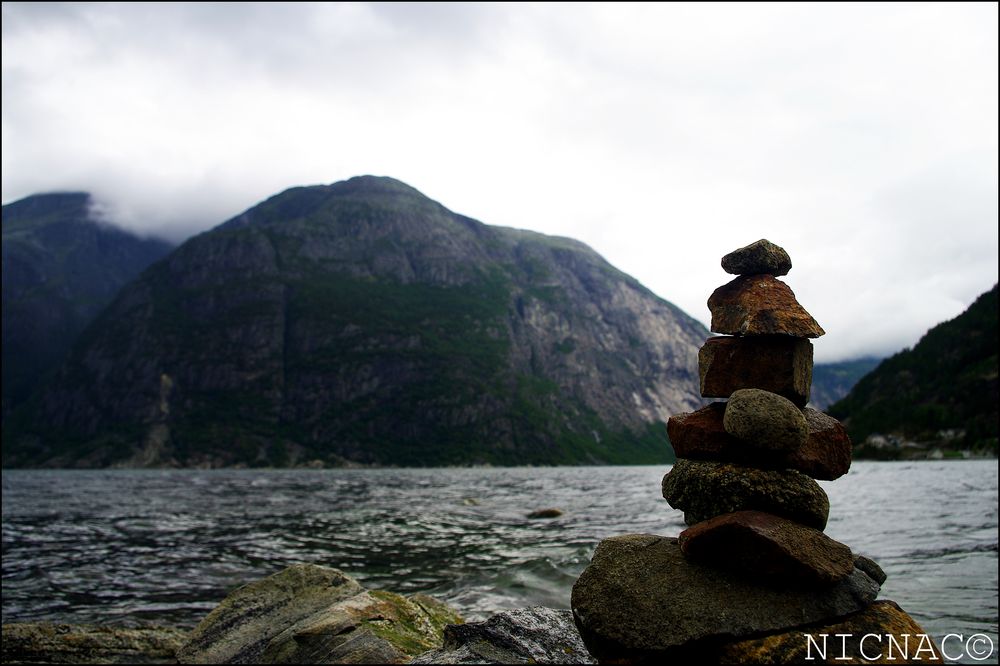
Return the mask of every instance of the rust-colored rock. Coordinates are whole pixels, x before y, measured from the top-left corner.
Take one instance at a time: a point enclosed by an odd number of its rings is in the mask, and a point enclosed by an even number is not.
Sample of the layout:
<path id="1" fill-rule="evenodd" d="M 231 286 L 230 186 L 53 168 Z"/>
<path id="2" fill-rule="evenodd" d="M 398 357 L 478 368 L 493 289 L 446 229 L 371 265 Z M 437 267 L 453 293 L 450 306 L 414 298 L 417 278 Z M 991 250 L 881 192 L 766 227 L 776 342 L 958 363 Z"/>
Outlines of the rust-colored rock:
<path id="1" fill-rule="evenodd" d="M 809 400 L 813 366 L 813 346 L 808 340 L 784 335 L 775 336 L 723 337 L 709 338 L 699 351 L 699 368 L 701 393 L 702 397 L 727 398 L 736 390 L 747 388 L 761 389 L 783 396 L 799 407 L 804 407 Z"/>
<path id="2" fill-rule="evenodd" d="M 833 623 L 800 628 L 766 636 L 738 641 L 722 646 L 710 659 L 716 663 L 735 664 L 874 664 L 927 663 L 944 663 L 938 648 L 923 629 L 893 601 L 881 600 L 873 603 L 865 609 Z"/>
<path id="3" fill-rule="evenodd" d="M 758 452 L 727 433 L 723 426 L 723 421 L 726 403 L 722 402 L 714 402 L 694 412 L 677 414 L 669 418 L 667 424 L 668 437 L 675 454 L 679 458 L 736 462 L 745 462 L 756 458 Z"/>
<path id="4" fill-rule="evenodd" d="M 787 252 L 779 246 L 765 239 L 761 239 L 749 245 L 734 251 L 724 256 L 721 261 L 722 268 L 730 274 L 741 275 L 760 274 L 764 273 L 776 276 L 786 275 L 792 267 L 792 262 Z"/>
<path id="5" fill-rule="evenodd" d="M 691 413 L 681 413 L 670 418 L 667 425 L 670 442 L 678 458 L 741 463 L 764 469 L 795 469 L 815 479 L 833 480 L 848 472 L 851 462 L 851 443 L 845 429 L 837 420 L 810 408 L 802 410 L 810 430 L 805 444 L 792 451 L 780 453 L 758 449 L 726 433 L 722 423 L 727 403 L 717 402 Z"/>
<path id="6" fill-rule="evenodd" d="M 852 454 L 852 445 L 846 430 L 838 420 L 811 408 L 805 408 L 803 412 L 809 427 L 809 434 L 806 445 L 791 453 L 787 461 L 790 466 L 816 479 L 833 480 L 847 473 L 851 466 Z"/>
<path id="7" fill-rule="evenodd" d="M 771 275 L 759 274 L 738 277 L 715 290 L 708 300 L 708 306 L 712 314 L 711 331 L 719 333 L 734 335 L 788 335 L 804 338 L 813 338 L 821 336 L 825 333 L 816 321 L 797 301 L 791 288 Z"/>
<path id="8" fill-rule="evenodd" d="M 816 586 L 832 585 L 850 574 L 854 567 L 854 557 L 849 547 L 832 539 L 819 531 L 769 513 L 758 511 L 740 511 L 721 515 L 697 524 L 680 533 L 679 542 L 682 552 L 688 559 L 745 574 L 754 579 L 767 578 L 780 585 L 801 584 Z"/>

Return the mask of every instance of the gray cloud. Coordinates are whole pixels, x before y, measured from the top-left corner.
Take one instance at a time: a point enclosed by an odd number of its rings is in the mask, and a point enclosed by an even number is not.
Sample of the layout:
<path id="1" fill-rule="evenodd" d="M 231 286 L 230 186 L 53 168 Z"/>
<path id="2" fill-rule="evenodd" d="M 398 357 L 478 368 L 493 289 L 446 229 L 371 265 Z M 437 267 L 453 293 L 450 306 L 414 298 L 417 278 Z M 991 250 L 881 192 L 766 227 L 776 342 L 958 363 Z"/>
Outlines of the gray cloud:
<path id="1" fill-rule="evenodd" d="M 456 210 L 484 221 L 580 238 L 661 295 L 706 322 L 708 293 L 729 279 L 717 265 L 722 254 L 764 236 L 787 247 L 796 266 L 787 281 L 829 333 L 817 343 L 817 358 L 831 360 L 867 353 L 888 353 L 914 343 L 929 326 L 957 314 L 997 280 L 997 6 L 993 4 L 818 5 L 590 4 L 173 4 L 3 4 L 3 201 L 53 189 L 90 189 L 125 226 L 179 238 L 212 226 L 284 188 L 371 173 L 395 176 Z"/>

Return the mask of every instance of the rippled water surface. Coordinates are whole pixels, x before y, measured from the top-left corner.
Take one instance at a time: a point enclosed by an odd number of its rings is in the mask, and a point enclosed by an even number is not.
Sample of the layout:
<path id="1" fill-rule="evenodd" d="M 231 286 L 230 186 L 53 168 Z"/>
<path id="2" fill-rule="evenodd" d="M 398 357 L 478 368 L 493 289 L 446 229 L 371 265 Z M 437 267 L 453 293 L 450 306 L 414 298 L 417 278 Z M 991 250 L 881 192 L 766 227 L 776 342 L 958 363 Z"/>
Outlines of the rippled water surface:
<path id="1" fill-rule="evenodd" d="M 215 470 L 3 471 L 3 622 L 37 620 L 129 624 L 148 622 L 193 626 L 234 587 L 275 572 L 292 563 L 309 562 L 342 568 L 370 587 L 431 593 L 457 606 L 469 619 L 481 619 L 500 609 L 531 605 L 568 607 L 571 586 L 586 565 L 600 538 L 642 531 L 674 536 L 684 528 L 681 513 L 670 508 L 659 494 L 662 467 L 352 470 Z M 828 535 L 877 560 L 889 575 L 880 597 L 895 600 L 932 635 L 984 633 L 997 643 L 997 461 L 952 461 L 909 463 L 857 462 L 843 479 L 821 483 L 832 501 Z M 558 506 L 565 514 L 552 520 L 529 520 L 528 511 Z"/>

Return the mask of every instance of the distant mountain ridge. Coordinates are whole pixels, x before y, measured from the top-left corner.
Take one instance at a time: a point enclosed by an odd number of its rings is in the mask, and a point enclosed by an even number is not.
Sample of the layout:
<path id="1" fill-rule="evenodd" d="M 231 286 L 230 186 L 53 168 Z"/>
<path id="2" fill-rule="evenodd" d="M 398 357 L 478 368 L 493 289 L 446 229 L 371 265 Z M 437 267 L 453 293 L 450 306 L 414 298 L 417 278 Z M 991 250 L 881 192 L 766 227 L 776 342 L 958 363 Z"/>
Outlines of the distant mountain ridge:
<path id="1" fill-rule="evenodd" d="M 670 415 L 700 407 L 696 352 L 709 334 L 701 324 L 655 295 L 578 241 L 486 225 L 452 212 L 399 181 L 366 175 L 330 185 L 292 188 L 182 245 L 127 286 L 82 337 L 56 379 L 30 404 L 4 423 L 4 465 L 127 466 L 533 464 L 666 462 L 672 458 L 663 424 Z"/>
<path id="2" fill-rule="evenodd" d="M 865 357 L 846 361 L 827 363 L 816 363 L 813 370 L 811 393 L 809 402 L 812 407 L 821 411 L 825 410 L 832 404 L 845 397 L 861 378 L 876 367 L 883 359 L 872 357 Z"/>
<path id="3" fill-rule="evenodd" d="M 891 435 L 910 441 L 948 441 L 949 445 L 969 449 L 997 450 L 998 416 L 998 289 L 996 285 L 983 294 L 962 314 L 929 330 L 912 349 L 902 351 L 885 360 L 861 380 L 847 396 L 829 408 L 828 413 L 843 421 L 856 445 L 862 443 L 872 434 Z"/>
<path id="4" fill-rule="evenodd" d="M 162 240 L 143 238 L 122 229 L 91 219 L 91 195 L 85 192 L 59 192 L 30 196 L 2 207 L 3 415 L 25 400 L 43 378 L 62 361 L 76 337 L 114 297 L 120 288 L 154 261 L 166 255 L 174 245 Z"/>

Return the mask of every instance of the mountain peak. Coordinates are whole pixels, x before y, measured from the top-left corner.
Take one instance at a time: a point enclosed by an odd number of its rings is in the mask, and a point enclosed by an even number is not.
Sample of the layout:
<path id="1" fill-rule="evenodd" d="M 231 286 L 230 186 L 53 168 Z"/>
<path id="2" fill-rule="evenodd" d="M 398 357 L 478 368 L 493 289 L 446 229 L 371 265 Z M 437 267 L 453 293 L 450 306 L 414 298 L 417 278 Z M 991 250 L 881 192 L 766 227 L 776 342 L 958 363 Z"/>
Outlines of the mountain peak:
<path id="1" fill-rule="evenodd" d="M 697 348 L 708 334 L 703 327 L 575 241 L 493 227 L 454 213 L 392 177 L 361 176 L 337 183 L 292 188 L 270 198 L 223 225 L 191 239 L 134 281 L 90 329 L 54 378 L 5 430 L 4 464 L 97 465 L 283 465 L 355 463 L 393 465 L 664 462 L 671 458 L 663 423 L 670 414 L 698 407 Z M 71 450 L 63 445 L 71 436 L 87 444 Z"/>
<path id="2" fill-rule="evenodd" d="M 344 205 L 351 206 L 361 205 L 386 211 L 390 210 L 407 215 L 419 211 L 435 215 L 446 214 L 451 215 L 449 211 L 414 188 L 396 179 L 382 176 L 363 175 L 326 185 L 297 186 L 285 190 L 269 198 L 221 225 L 226 228 L 242 227 L 247 225 L 264 226 L 275 223 L 286 225 L 289 221 L 323 217 L 329 221 L 331 210 Z"/>
<path id="3" fill-rule="evenodd" d="M 54 192 L 32 195 L 2 207 L 3 257 L 3 349 L 2 408 L 4 413 L 27 398 L 47 371 L 56 367 L 77 336 L 112 299 L 120 287 L 134 278 L 151 263 L 167 254 L 173 246 L 165 241 L 141 238 L 130 232 L 94 221 L 90 213 L 91 194 L 84 192 Z"/>
<path id="4" fill-rule="evenodd" d="M 27 225 L 36 226 L 55 220 L 63 221 L 69 218 L 80 220 L 89 219 L 89 208 L 92 197 L 90 193 L 81 191 L 59 191 L 31 195 L 3 206 L 2 224 L 5 232 L 13 228 Z"/>
<path id="5" fill-rule="evenodd" d="M 327 186 L 329 190 L 342 194 L 362 193 L 367 194 L 401 194 L 414 195 L 426 198 L 421 192 L 409 185 L 396 179 L 387 176 L 359 175 Z"/>

